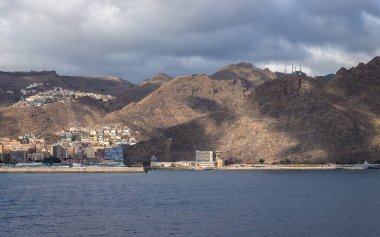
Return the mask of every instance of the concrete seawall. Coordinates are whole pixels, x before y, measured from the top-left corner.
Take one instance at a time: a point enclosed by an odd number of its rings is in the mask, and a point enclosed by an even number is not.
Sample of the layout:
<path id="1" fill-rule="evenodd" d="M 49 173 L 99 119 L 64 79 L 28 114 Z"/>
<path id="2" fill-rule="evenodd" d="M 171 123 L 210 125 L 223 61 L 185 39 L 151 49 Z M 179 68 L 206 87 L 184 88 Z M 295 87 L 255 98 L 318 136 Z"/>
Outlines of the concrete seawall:
<path id="1" fill-rule="evenodd" d="M 334 165 L 328 166 L 319 165 L 321 166 L 285 166 L 273 165 L 269 165 L 267 166 L 249 167 L 229 166 L 224 167 L 219 170 L 334 170 L 338 168 Z"/>
<path id="2" fill-rule="evenodd" d="M 17 167 L 1 167 L 0 169 L 0 173 L 144 173 L 145 171 L 143 167 L 80 167 L 76 168 L 60 167 Z"/>
<path id="3" fill-rule="evenodd" d="M 221 167 L 217 167 L 208 169 L 209 170 L 232 171 L 256 170 L 364 170 L 372 168 L 373 169 L 380 169 L 380 166 L 369 166 L 371 167 L 363 166 L 341 165 L 330 164 L 332 165 L 261 165 L 253 166 L 233 165 Z M 149 169 L 156 170 L 154 169 L 161 170 L 208 170 L 201 167 L 155 167 Z"/>

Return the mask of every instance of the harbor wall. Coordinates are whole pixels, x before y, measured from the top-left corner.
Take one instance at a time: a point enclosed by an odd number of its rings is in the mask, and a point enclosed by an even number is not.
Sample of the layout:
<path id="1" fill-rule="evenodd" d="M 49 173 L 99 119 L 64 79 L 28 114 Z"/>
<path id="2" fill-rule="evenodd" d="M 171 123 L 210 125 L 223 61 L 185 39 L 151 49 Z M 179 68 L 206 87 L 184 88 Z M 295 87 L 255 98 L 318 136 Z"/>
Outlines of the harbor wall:
<path id="1" fill-rule="evenodd" d="M 144 167 L 80 167 L 76 168 L 66 167 L 1 167 L 0 169 L 0 173 L 143 173 L 145 172 Z"/>
<path id="2" fill-rule="evenodd" d="M 296 166 L 276 165 L 269 165 L 249 167 L 233 166 L 226 166 L 222 168 L 219 169 L 222 170 L 334 170 L 338 168 L 334 165 L 330 165 L 310 166 Z"/>

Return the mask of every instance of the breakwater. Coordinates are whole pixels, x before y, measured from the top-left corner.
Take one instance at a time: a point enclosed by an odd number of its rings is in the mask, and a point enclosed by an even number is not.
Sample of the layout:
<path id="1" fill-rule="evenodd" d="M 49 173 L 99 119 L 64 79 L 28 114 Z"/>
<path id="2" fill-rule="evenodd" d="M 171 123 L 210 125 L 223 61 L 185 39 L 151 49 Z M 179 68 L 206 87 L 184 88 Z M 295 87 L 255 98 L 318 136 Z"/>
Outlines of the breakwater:
<path id="1" fill-rule="evenodd" d="M 0 173 L 144 173 L 145 171 L 144 167 L 104 167 L 88 166 L 86 167 L 0 167 Z"/>

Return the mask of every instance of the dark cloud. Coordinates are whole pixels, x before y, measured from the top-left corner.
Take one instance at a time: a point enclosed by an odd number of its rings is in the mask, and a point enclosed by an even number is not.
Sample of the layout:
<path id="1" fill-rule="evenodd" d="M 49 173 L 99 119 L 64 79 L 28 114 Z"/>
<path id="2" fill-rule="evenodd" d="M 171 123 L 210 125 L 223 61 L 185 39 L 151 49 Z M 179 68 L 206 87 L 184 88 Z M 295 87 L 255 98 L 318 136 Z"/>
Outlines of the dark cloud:
<path id="1" fill-rule="evenodd" d="M 60 74 L 103 75 L 116 75 L 136 83 L 159 72 L 165 72 L 171 75 L 202 73 L 212 73 L 224 64 L 242 61 L 248 61 L 258 66 L 281 70 L 287 65 L 301 63 L 309 73 L 325 74 L 336 71 L 341 66 L 351 67 L 362 61 L 367 61 L 380 53 L 380 4 L 378 0 L 336 0 L 332 1 L 270 0 L 266 1 L 242 0 L 229 1 L 225 0 L 197 0 L 189 1 L 167 0 L 79 0 L 0 0 L 0 70 L 25 70 L 56 69 Z"/>

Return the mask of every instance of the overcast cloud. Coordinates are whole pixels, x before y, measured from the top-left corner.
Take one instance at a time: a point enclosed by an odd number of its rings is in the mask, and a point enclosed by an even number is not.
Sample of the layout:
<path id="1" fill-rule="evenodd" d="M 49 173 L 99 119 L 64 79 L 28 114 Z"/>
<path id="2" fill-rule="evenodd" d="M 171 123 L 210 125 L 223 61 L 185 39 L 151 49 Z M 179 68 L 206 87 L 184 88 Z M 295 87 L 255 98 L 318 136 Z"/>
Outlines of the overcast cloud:
<path id="1" fill-rule="evenodd" d="M 25 70 L 55 70 L 62 75 L 116 75 L 133 82 L 138 82 L 160 72 L 164 72 L 173 76 L 198 73 L 212 73 L 226 64 L 247 61 L 259 67 L 268 67 L 272 70 L 284 70 L 284 65 L 301 64 L 309 74 L 320 74 L 335 73 L 341 66 L 350 67 L 369 60 L 380 53 L 380 0 L 259 0 L 113 0 L 0 0 L 0 71 Z"/>

